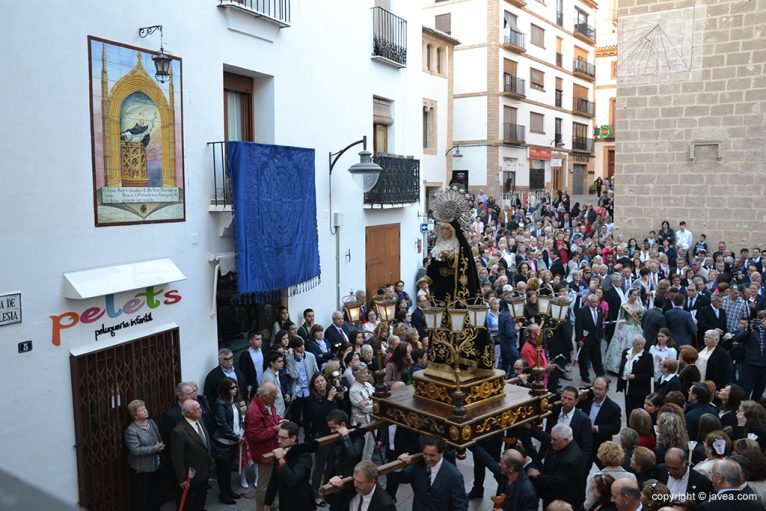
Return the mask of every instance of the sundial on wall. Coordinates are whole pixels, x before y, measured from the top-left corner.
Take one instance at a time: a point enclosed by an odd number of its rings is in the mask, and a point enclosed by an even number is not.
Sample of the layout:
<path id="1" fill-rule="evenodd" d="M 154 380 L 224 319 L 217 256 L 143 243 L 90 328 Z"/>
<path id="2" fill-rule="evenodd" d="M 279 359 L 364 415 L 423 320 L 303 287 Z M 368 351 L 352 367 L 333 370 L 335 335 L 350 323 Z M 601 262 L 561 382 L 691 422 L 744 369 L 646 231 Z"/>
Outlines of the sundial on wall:
<path id="1" fill-rule="evenodd" d="M 667 75 L 692 71 L 694 60 L 695 30 L 695 8 L 686 8 L 621 17 L 619 28 L 621 42 L 618 54 L 619 74 L 621 78 L 627 78 L 632 76 Z"/>

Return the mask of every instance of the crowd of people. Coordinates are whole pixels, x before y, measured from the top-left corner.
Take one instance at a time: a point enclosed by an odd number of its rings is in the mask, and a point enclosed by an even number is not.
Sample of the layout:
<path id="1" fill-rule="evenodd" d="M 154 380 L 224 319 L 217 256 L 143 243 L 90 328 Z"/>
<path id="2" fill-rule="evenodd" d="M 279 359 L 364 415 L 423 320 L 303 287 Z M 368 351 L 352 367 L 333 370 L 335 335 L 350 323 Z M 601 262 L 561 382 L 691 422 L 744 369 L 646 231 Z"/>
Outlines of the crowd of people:
<path id="1" fill-rule="evenodd" d="M 712 252 L 703 234 L 695 238 L 682 221 L 674 231 L 668 221 L 642 239 L 623 239 L 614 228 L 611 186 L 602 183 L 597 206 L 573 204 L 567 193 L 528 195 L 500 205 L 482 193 L 474 198 L 473 220 L 463 231 L 477 268 L 478 290 L 488 304 L 486 327 L 494 343 L 497 365 L 515 385 L 532 386 L 531 370 L 540 364 L 546 386 L 559 402 L 541 429 L 527 423 L 478 442 L 472 448 L 474 480 L 469 492 L 443 439 L 393 427 L 370 431 L 374 370 L 383 369 L 388 389 L 411 384 L 413 373 L 427 367 L 429 342 L 423 311 L 433 300 L 428 257 L 418 274 L 411 298 L 403 281 L 383 285 L 377 292 L 397 300 L 396 321 L 383 324 L 362 290 L 355 294 L 362 306 L 360 321 L 352 324 L 342 310 L 332 313 L 327 327 L 317 324 L 314 311 L 306 308 L 297 324 L 286 307 L 281 308 L 271 331 L 251 330 L 248 348 L 236 357 L 229 349 L 220 349 L 219 364 L 207 375 L 201 395 L 194 382 L 180 382 L 176 389 L 177 401 L 155 425 L 141 401 L 129 404 L 132 421 L 126 432 L 135 509 L 159 509 L 159 490 L 166 472 L 185 510 L 203 509 L 211 476 L 216 477 L 220 501 L 232 505 L 241 496 L 232 489 L 232 474 L 238 474 L 240 487 L 255 486 L 255 509 L 336 510 L 394 510 L 399 485 L 412 486 L 414 511 L 465 510 L 470 500 L 483 497 L 486 471 L 497 480 L 496 510 L 604 511 L 729 509 L 762 509 L 766 500 L 766 412 L 763 395 L 766 376 L 766 298 L 760 249 L 730 250 L 722 240 Z M 570 303 L 568 316 L 546 340 L 541 358 L 528 337 L 540 322 L 539 295 L 559 296 Z M 405 469 L 387 474 L 382 486 L 376 464 L 399 460 Z M 351 476 L 354 485 L 323 497 L 319 490 L 324 483 L 339 487 Z M 507 304 L 524 298 L 524 320 L 514 319 Z M 624 394 L 624 407 L 607 395 L 612 386 Z M 314 440 L 338 433 L 340 441 L 320 445 Z M 581 380 L 583 388 L 568 384 L 566 380 Z"/>

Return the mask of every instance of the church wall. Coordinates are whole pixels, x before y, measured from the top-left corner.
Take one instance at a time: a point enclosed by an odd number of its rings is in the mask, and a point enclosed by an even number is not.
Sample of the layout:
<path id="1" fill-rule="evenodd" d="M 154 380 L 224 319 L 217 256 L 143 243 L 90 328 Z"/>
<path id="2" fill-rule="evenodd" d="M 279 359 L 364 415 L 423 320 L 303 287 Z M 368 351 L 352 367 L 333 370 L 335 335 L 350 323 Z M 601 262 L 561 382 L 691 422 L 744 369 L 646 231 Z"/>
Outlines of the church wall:
<path id="1" fill-rule="evenodd" d="M 695 236 L 705 233 L 710 244 L 725 239 L 733 249 L 762 245 L 764 241 L 766 149 L 764 67 L 766 56 L 766 2 L 729 0 L 694 2 L 685 0 L 658 3 L 648 0 L 620 0 L 619 5 L 619 33 L 617 112 L 615 213 L 620 234 L 625 238 L 645 236 L 650 228 L 659 229 L 661 221 L 667 218 L 674 229 L 682 219 Z M 641 36 L 654 37 L 667 33 L 656 54 L 636 52 Z M 642 24 L 646 31 L 632 29 Z"/>

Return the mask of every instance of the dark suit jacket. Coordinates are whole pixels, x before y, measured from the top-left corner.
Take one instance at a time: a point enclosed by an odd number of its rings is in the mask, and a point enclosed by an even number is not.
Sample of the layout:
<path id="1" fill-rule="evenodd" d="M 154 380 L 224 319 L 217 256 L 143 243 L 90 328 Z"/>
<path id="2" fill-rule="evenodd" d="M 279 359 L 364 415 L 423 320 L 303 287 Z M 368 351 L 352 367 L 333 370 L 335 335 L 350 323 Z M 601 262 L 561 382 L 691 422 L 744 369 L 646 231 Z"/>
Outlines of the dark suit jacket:
<path id="1" fill-rule="evenodd" d="M 550 270 L 553 275 L 560 275 L 563 279 L 566 275 L 566 270 L 564 265 L 561 260 L 562 259 L 558 259 L 551 264 Z"/>
<path id="2" fill-rule="evenodd" d="M 683 391 L 681 381 L 677 375 L 655 386 L 655 392 L 665 395 L 674 390 Z"/>
<path id="3" fill-rule="evenodd" d="M 718 319 L 716 317 L 714 308 L 708 304 L 698 310 L 696 318 L 698 322 L 698 331 L 704 334 L 705 331 L 720 328 L 722 332 L 726 333 L 727 329 L 726 321 L 727 323 L 726 313 L 724 309 L 720 307 Z"/>
<path id="4" fill-rule="evenodd" d="M 580 409 L 574 408 L 574 414 L 570 422 L 570 426 L 573 432 L 573 440 L 578 446 L 585 460 L 592 460 L 595 455 L 593 447 L 593 435 L 591 422 L 587 415 Z M 550 434 L 553 426 L 557 424 L 561 411 L 561 406 L 554 409 L 551 415 L 547 418 L 545 431 L 546 435 L 543 439 L 540 452 L 544 451 L 543 447 L 550 445 Z"/>
<path id="5" fill-rule="evenodd" d="M 708 494 L 713 491 L 712 483 L 708 478 L 691 468 L 687 486 L 686 495 L 691 496 L 690 500 L 698 504 L 707 500 L 707 498 L 703 499 L 699 499 L 700 491 Z M 663 463 L 657 465 L 656 473 L 657 475 L 657 480 L 666 485 L 667 485 L 669 476 L 665 464 Z"/>
<path id="6" fill-rule="evenodd" d="M 257 374 L 255 366 L 251 355 L 249 349 L 245 349 L 240 355 L 239 362 L 239 368 L 245 377 L 246 385 L 250 387 L 250 391 L 246 401 L 249 402 L 250 398 L 255 394 L 258 387 Z M 266 352 L 262 347 L 261 351 L 265 367 L 266 362 Z M 259 369 L 262 375 L 265 368 L 264 366 L 257 369 Z"/>
<path id="7" fill-rule="evenodd" d="M 203 426 L 202 430 L 206 437 L 206 442 L 203 442 L 196 430 L 190 425 L 188 421 L 182 418 L 171 432 L 171 456 L 174 475 L 177 485 L 187 480 L 188 468 L 193 468 L 197 471 L 190 483 L 195 484 L 207 483 L 212 465 L 211 450 L 212 439 Z"/>
<path id="8" fill-rule="evenodd" d="M 646 340 L 646 349 L 648 350 L 652 344 L 656 341 L 657 332 L 662 328 L 666 327 L 667 324 L 665 315 L 661 309 L 657 308 L 650 308 L 645 311 L 642 317 L 641 324 L 642 322 L 643 335 Z"/>
<path id="9" fill-rule="evenodd" d="M 652 356 L 649 352 L 643 351 L 639 359 L 633 363 L 631 374 L 635 375 L 635 379 L 627 381 L 622 377 L 627 361 L 627 353 L 633 349 L 629 348 L 622 352 L 618 376 L 617 391 L 626 391 L 626 395 L 635 396 L 645 396 L 649 394 L 651 390 L 651 381 L 654 375 L 654 368 Z"/>
<path id="10" fill-rule="evenodd" d="M 702 295 L 698 294 L 695 298 L 694 304 L 691 308 L 689 307 L 691 298 L 687 297 L 686 302 L 684 306 L 684 310 L 690 311 L 695 310 L 699 315 L 699 310 L 706 306 L 710 305 L 710 300 L 706 297 Z"/>
<path id="11" fill-rule="evenodd" d="M 265 503 L 270 506 L 278 494 L 279 497 L 279 508 L 287 510 L 301 510 L 314 511 L 316 507 L 313 491 L 310 482 L 313 462 L 311 453 L 300 447 L 300 443 L 297 450 L 295 447 L 288 451 L 285 457 L 285 463 L 281 465 L 275 463 L 265 496 Z"/>
<path id="12" fill-rule="evenodd" d="M 598 324 L 594 325 L 590 307 L 586 305 L 578 310 L 575 317 L 575 333 L 577 342 L 585 337 L 586 344 L 598 344 L 603 336 L 604 319 L 601 307 L 597 308 L 598 316 Z M 584 336 L 584 331 L 588 331 L 588 335 Z"/>
<path id="13" fill-rule="evenodd" d="M 615 321 L 618 317 L 622 301 L 618 293 L 612 284 L 604 293 L 604 298 L 608 304 L 607 321 Z"/>
<path id="14" fill-rule="evenodd" d="M 717 499 L 711 499 L 701 505 L 701 511 L 762 511 L 766 503 L 760 501 L 755 491 L 747 484 L 742 490 L 727 491 Z M 749 497 L 741 497 L 746 494 Z"/>
<path id="15" fill-rule="evenodd" d="M 351 500 L 357 495 L 356 488 L 352 485 L 338 492 L 327 495 L 325 499 L 330 505 L 330 511 L 357 511 L 350 507 Z M 374 491 L 368 507 L 368 511 L 396 511 L 396 506 L 392 499 L 377 482 Z"/>
<path id="16" fill-rule="evenodd" d="M 574 509 L 579 509 L 583 503 L 585 498 L 586 477 L 585 458 L 582 454 L 576 442 L 570 442 L 566 447 L 559 451 L 549 450 L 544 461 L 542 471 L 533 481 L 539 495 L 543 496 L 543 509 L 547 508 L 548 504 L 554 500 L 561 499 L 571 504 Z"/>
<path id="17" fill-rule="evenodd" d="M 463 476 L 454 465 L 443 458 L 442 464 L 432 484 L 429 486 L 427 481 L 426 464 L 421 461 L 400 472 L 399 482 L 410 483 L 413 490 L 413 498 L 412 511 L 467 511 L 468 503 Z"/>
<path id="18" fill-rule="evenodd" d="M 613 439 L 613 436 L 620 432 L 622 421 L 621 410 L 619 406 L 607 396 L 604 400 L 598 413 L 595 418 L 594 425 L 598 427 L 598 431 L 593 433 L 593 443 L 592 452 L 594 457 L 598 450 L 599 446 L 605 442 Z M 579 403 L 578 406 L 582 410 L 586 417 L 590 417 L 590 413 L 593 402 L 592 394 L 589 398 Z"/>
<path id="19" fill-rule="evenodd" d="M 326 329 L 324 333 L 324 338 L 328 343 L 331 348 L 335 345 L 341 343 L 346 340 L 338 331 L 335 325 L 331 323 Z M 350 343 L 350 338 L 351 328 L 347 322 L 344 322 L 342 329 L 345 333 Z M 317 361 L 319 365 L 319 361 L 317 360 Z"/>
<path id="20" fill-rule="evenodd" d="M 160 420 L 159 427 L 160 434 L 164 443 L 169 447 L 171 440 L 171 433 L 176 426 L 183 417 L 182 409 L 177 401 L 165 412 Z"/>
<path id="21" fill-rule="evenodd" d="M 498 484 L 497 491 L 497 495 L 506 494 L 506 498 L 503 504 L 503 511 L 537 511 L 539 504 L 539 498 L 533 484 L 527 475 L 527 469 L 532 467 L 526 466 L 521 471 L 518 478 L 512 485 L 508 485 L 507 477 L 503 474 L 498 462 L 494 460 L 487 450 L 478 443 L 469 448 L 474 454 L 474 464 L 485 466 L 494 476 Z"/>
<path id="22" fill-rule="evenodd" d="M 221 381 L 225 376 L 220 366 L 215 366 L 208 374 L 205 379 L 204 389 L 204 393 L 209 403 L 215 403 L 218 398 L 218 387 Z M 239 389 L 238 394 L 239 397 L 249 403 L 249 397 L 247 391 L 247 384 L 246 379 L 242 372 L 235 367 L 235 372 Z"/>
<path id="23" fill-rule="evenodd" d="M 689 312 L 677 307 L 674 307 L 665 313 L 668 328 L 671 332 L 673 340 L 678 347 L 689 344 L 693 344 L 693 340 L 694 336 L 697 332 L 697 326 L 693 321 L 691 314 Z"/>
<path id="24" fill-rule="evenodd" d="M 731 360 L 729 355 L 724 348 L 719 345 L 713 351 L 708 360 L 706 369 L 705 380 L 710 380 L 716 383 L 716 389 L 721 389 L 727 385 L 731 379 Z"/>
<path id="25" fill-rule="evenodd" d="M 687 395 L 689 390 L 693 384 L 699 382 L 701 378 L 701 375 L 698 368 L 694 365 L 690 365 L 685 367 L 680 372 L 678 377 L 681 384 L 682 389 L 681 389 L 685 396 Z"/>
<path id="26" fill-rule="evenodd" d="M 425 320 L 424 314 L 422 310 L 417 306 L 413 311 L 411 315 L 411 326 L 417 330 L 421 338 L 427 337 L 428 333 Z"/>
<path id="27" fill-rule="evenodd" d="M 719 416 L 718 409 L 710 404 L 687 404 L 685 411 L 685 419 L 687 431 L 690 439 L 697 439 L 699 421 L 702 415 L 709 413 L 717 417 Z"/>

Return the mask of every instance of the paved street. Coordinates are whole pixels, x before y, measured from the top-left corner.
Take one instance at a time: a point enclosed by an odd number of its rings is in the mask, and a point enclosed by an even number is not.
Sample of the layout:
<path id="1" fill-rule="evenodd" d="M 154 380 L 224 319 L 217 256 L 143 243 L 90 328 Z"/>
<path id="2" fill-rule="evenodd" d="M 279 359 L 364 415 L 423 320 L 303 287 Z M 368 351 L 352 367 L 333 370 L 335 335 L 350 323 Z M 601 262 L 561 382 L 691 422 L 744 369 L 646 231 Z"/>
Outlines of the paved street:
<path id="1" fill-rule="evenodd" d="M 217 491 L 215 487 L 210 491 L 206 507 L 207 511 L 251 511 L 255 509 L 254 490 L 251 486 L 247 491 L 240 488 L 235 490 L 244 496 L 234 505 L 226 505 L 220 502 L 217 497 Z M 483 499 L 474 499 L 469 502 L 469 511 L 488 511 L 492 509 L 492 504 L 490 497 L 494 495 L 496 490 L 496 483 L 493 477 L 487 473 L 485 480 L 485 490 Z M 412 493 L 410 485 L 400 485 L 397 496 L 397 511 L 410 511 L 412 507 Z M 473 476 L 473 460 L 469 450 L 465 460 L 458 461 L 457 465 L 466 481 L 466 492 L 471 491 Z M 616 384 L 616 375 L 608 375 L 612 381 L 608 395 L 622 408 L 624 407 L 624 394 L 615 392 Z M 571 384 L 578 388 L 584 385 L 579 377 L 579 372 L 576 368 L 569 371 L 572 381 L 568 382 L 562 381 L 562 384 Z M 174 507 L 170 504 L 163 507 L 163 511 L 173 511 Z M 385 486 L 385 478 L 381 478 L 384 486 Z M 625 426 L 625 420 L 623 416 L 623 426 Z M 297 510 L 283 510 L 287 511 L 299 511 Z"/>

